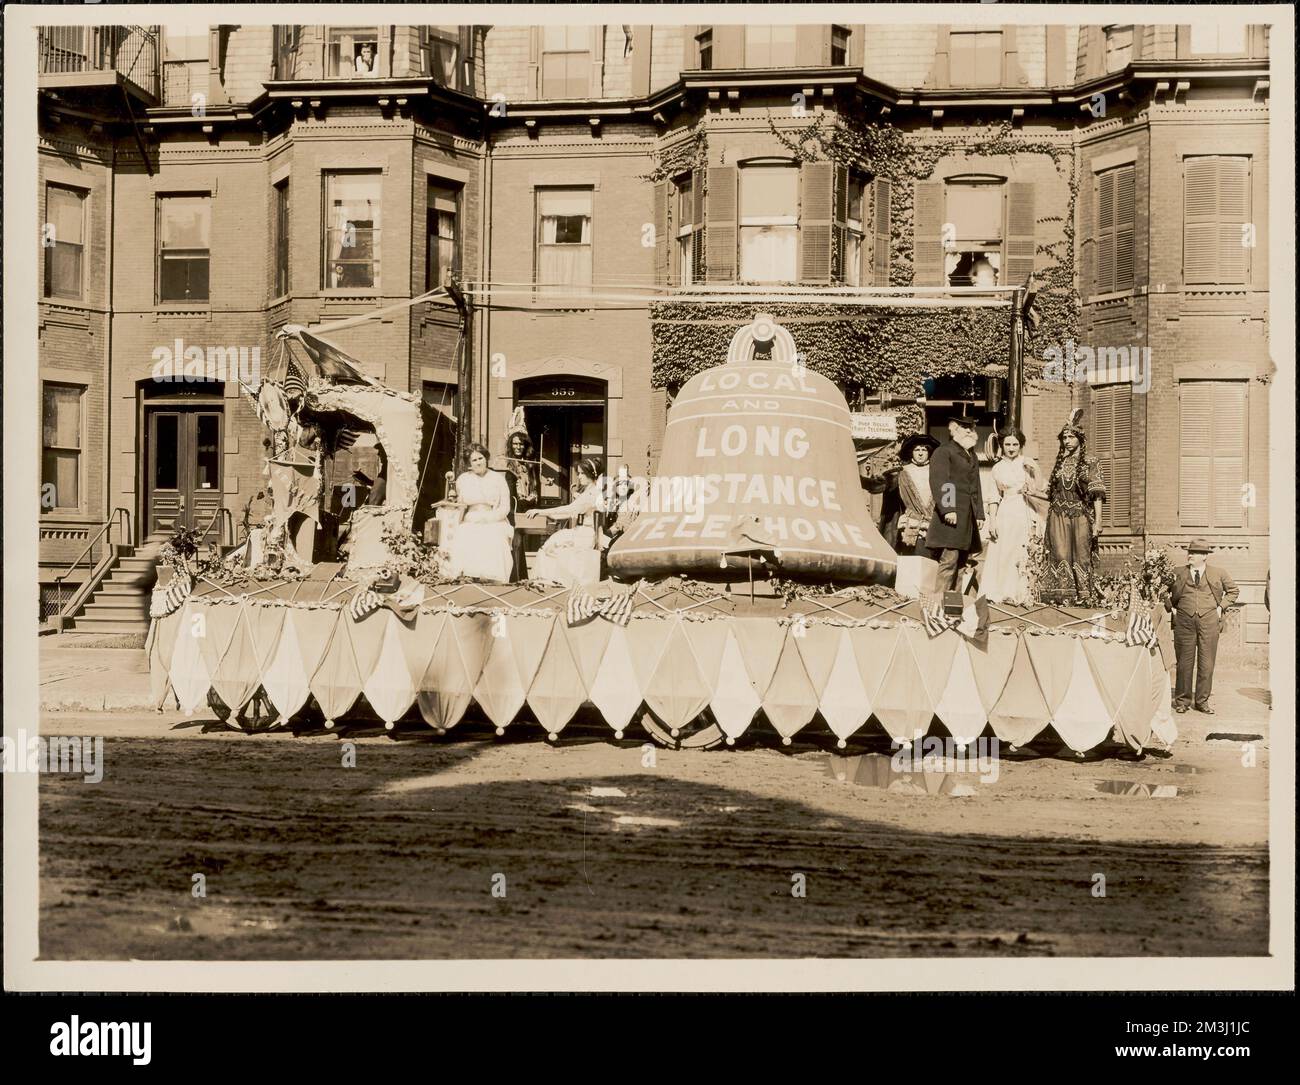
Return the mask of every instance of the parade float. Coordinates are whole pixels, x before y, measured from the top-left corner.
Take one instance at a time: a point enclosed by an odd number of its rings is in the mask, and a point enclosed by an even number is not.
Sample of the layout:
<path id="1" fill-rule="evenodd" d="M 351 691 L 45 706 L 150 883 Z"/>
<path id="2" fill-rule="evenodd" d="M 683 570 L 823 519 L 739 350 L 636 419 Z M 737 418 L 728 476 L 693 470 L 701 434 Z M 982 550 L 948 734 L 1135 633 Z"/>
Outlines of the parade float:
<path id="1" fill-rule="evenodd" d="M 171 577 L 160 569 L 147 648 L 156 702 L 276 726 L 321 719 L 331 728 L 351 719 L 417 720 L 444 734 L 472 713 L 497 729 L 533 725 L 554 740 L 580 712 L 594 710 L 617 739 L 641 730 L 665 745 L 705 748 L 752 734 L 774 734 L 787 744 L 805 728 L 824 726 L 839 746 L 870 733 L 908 744 L 922 734 L 946 734 L 963 745 L 985 734 L 1019 747 L 1050 729 L 1077 754 L 1112 740 L 1136 751 L 1174 741 L 1169 674 L 1173 649 L 1161 611 L 1135 598 L 1110 611 L 988 604 L 969 598 L 946 613 L 907 559 L 899 559 L 877 531 L 858 477 L 846 400 L 832 382 L 802 366 L 788 331 L 761 314 L 734 336 L 727 360 L 687 381 L 669 411 L 659 474 L 638 490 L 639 512 L 608 551 L 609 580 L 572 586 L 449 581 L 438 575 L 439 553 L 415 528 L 423 480 L 422 420 L 416 397 L 383 386 L 336 347 L 298 327 L 281 332 L 284 362 L 250 395 L 269 430 L 270 511 L 234 554 L 201 560 L 194 548 L 171 547 Z M 389 478 L 383 503 L 356 509 L 344 561 L 313 562 L 301 525 L 338 432 L 372 431 L 386 456 Z M 314 452 L 294 459 L 306 431 Z"/>

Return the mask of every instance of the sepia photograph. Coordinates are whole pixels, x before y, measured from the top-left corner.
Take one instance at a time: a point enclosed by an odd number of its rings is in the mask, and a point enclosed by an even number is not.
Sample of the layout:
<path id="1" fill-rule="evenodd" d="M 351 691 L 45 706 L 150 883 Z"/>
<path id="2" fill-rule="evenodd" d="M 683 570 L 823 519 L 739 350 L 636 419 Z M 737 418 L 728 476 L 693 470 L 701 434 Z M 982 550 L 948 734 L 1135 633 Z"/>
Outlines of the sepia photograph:
<path id="1" fill-rule="evenodd" d="M 337 990 L 345 962 L 388 963 L 463 964 L 406 987 L 637 988 L 644 962 L 684 962 L 658 989 L 725 985 L 727 962 L 765 962 L 753 989 L 1245 988 L 1294 984 L 1294 246 L 1273 242 L 1294 228 L 1294 15 L 1289 8 L 982 5 L 742 6 L 18 6 L 6 9 L 5 565 L 6 986 L 126 990 L 143 967 L 153 987 L 207 990 L 206 965 L 264 966 L 247 984 Z M 53 981 L 114 962 L 121 982 Z M 524 961 L 583 967 L 519 979 Z"/>

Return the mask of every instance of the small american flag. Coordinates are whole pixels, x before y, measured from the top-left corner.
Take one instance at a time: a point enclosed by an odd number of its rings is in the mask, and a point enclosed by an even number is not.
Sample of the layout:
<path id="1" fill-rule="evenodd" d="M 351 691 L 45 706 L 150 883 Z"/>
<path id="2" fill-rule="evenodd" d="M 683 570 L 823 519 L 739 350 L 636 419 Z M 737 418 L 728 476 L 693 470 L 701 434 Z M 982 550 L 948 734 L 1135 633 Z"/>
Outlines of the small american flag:
<path id="1" fill-rule="evenodd" d="M 1149 648 L 1154 647 L 1158 642 L 1156 631 L 1148 611 L 1141 608 L 1130 609 L 1124 640 L 1127 646 L 1143 646 Z"/>
<path id="2" fill-rule="evenodd" d="M 356 592 L 349 605 L 349 612 L 353 621 L 359 621 L 381 607 L 382 603 L 376 592 L 370 590 Z"/>
<path id="3" fill-rule="evenodd" d="M 598 614 L 620 626 L 626 626 L 630 620 L 632 609 L 632 597 L 630 592 L 617 594 L 597 600 L 584 590 L 578 589 L 571 593 L 567 608 L 567 624 L 572 625 L 588 620 Z"/>
<path id="4" fill-rule="evenodd" d="M 922 623 L 928 635 L 934 637 L 950 629 L 956 628 L 960 623 L 961 619 L 954 615 L 943 614 L 941 602 L 937 600 L 931 608 L 922 608 Z"/>
<path id="5" fill-rule="evenodd" d="M 283 384 L 283 390 L 286 398 L 295 398 L 303 396 L 306 390 L 306 375 L 290 355 L 287 362 L 287 369 Z"/>

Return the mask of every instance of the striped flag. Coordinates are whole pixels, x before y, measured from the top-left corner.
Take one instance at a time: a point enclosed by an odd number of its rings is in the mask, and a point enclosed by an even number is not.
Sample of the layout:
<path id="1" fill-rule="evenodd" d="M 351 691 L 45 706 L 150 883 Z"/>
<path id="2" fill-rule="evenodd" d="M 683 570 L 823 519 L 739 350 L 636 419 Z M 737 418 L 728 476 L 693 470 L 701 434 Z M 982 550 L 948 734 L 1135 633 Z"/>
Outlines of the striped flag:
<path id="1" fill-rule="evenodd" d="M 1134 608 L 1129 611 L 1128 620 L 1124 639 L 1127 646 L 1143 646 L 1149 648 L 1155 647 L 1158 642 L 1157 633 L 1148 611 L 1140 608 Z"/>
<path id="2" fill-rule="evenodd" d="M 363 590 L 355 593 L 349 605 L 349 612 L 353 621 L 359 621 L 380 608 L 382 604 L 378 594 L 371 590 Z"/>
<path id="3" fill-rule="evenodd" d="M 291 355 L 287 362 L 287 369 L 283 384 L 283 390 L 286 398 L 297 398 L 303 396 L 306 390 L 306 376 Z"/>
<path id="4" fill-rule="evenodd" d="M 598 615 L 621 626 L 626 626 L 630 619 L 633 607 L 631 593 L 620 593 L 597 600 L 584 590 L 576 588 L 570 595 L 567 607 L 567 624 L 574 625 Z"/>
<path id="5" fill-rule="evenodd" d="M 928 635 L 934 637 L 950 629 L 956 628 L 960 623 L 961 619 L 956 616 L 947 615 L 943 612 L 941 597 L 939 597 L 931 608 L 922 608 L 922 623 Z"/>

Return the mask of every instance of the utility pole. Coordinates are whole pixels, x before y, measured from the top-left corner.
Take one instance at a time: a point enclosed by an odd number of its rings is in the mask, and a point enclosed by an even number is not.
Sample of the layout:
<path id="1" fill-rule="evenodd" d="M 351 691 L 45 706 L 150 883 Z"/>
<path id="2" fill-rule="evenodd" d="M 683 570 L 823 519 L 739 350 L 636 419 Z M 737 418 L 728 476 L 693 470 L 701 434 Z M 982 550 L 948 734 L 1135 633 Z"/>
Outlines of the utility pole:
<path id="1" fill-rule="evenodd" d="M 1018 428 L 1021 422 L 1023 385 L 1023 350 L 1025 317 L 1035 295 L 1028 281 L 1025 285 L 1014 290 L 1011 301 L 1010 337 L 1007 378 L 1007 428 Z"/>
<path id="2" fill-rule="evenodd" d="M 453 470 L 458 472 L 465 459 L 466 450 L 472 441 L 473 392 L 472 339 L 472 314 L 469 302 L 455 277 L 449 277 L 446 288 L 461 317 L 460 346 L 457 377 L 458 405 L 455 440 L 455 459 Z"/>

